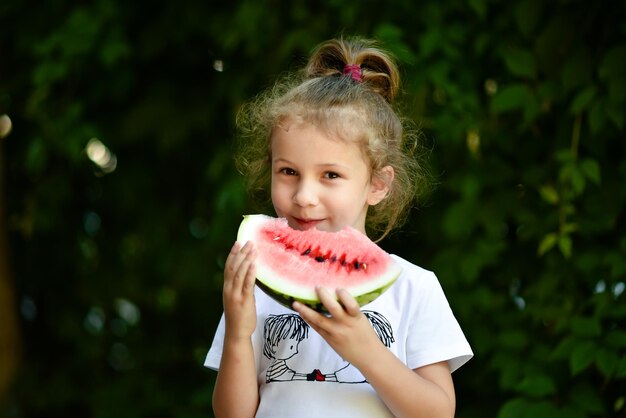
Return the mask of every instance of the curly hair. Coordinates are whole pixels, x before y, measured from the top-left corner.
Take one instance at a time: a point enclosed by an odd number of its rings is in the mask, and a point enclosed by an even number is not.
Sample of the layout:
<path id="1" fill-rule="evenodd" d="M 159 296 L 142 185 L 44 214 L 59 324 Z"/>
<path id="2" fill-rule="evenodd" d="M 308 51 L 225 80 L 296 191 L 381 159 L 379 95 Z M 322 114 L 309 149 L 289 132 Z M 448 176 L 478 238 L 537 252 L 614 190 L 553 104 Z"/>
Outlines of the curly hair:
<path id="1" fill-rule="evenodd" d="M 393 102 L 399 91 L 400 78 L 398 69 L 391 55 L 381 49 L 375 41 L 359 38 L 339 38 L 322 43 L 313 52 L 306 66 L 300 71 L 283 76 L 274 85 L 243 106 L 238 113 L 239 144 L 236 156 L 237 169 L 248 178 L 248 188 L 256 202 L 269 207 L 271 176 L 271 136 L 274 129 L 286 120 L 312 124 L 332 137 L 359 144 L 369 164 L 372 176 L 379 176 L 384 166 L 391 166 L 395 173 L 386 198 L 369 208 L 366 223 L 367 232 L 379 240 L 401 225 L 413 203 L 429 189 L 429 177 L 419 143 L 420 135 L 410 122 L 401 117 Z M 345 65 L 360 66 L 362 78 L 357 82 L 344 74 Z"/>

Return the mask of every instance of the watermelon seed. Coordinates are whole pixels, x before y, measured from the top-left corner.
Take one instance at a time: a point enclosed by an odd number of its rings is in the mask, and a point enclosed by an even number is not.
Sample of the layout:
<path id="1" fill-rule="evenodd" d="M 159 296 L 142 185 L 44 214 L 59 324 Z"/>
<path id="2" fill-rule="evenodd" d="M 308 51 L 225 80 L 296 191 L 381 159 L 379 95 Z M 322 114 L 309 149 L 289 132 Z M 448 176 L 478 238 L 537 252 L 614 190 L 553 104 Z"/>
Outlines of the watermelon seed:
<path id="1" fill-rule="evenodd" d="M 278 235 L 274 237 L 273 240 L 276 241 L 281 239 L 281 236 Z"/>
<path id="2" fill-rule="evenodd" d="M 355 269 L 358 270 L 360 266 L 358 261 L 354 261 L 354 263 L 353 264 Z"/>
<path id="3" fill-rule="evenodd" d="M 319 262 L 323 262 L 325 261 L 324 257 L 320 256 L 316 256 L 318 257 L 315 257 L 315 260 Z"/>
<path id="4" fill-rule="evenodd" d="M 311 249 L 310 248 L 306 250 L 300 255 L 304 256 L 307 255 L 311 253 Z"/>
<path id="5" fill-rule="evenodd" d="M 361 265 L 364 270 L 367 270 L 367 265 L 366 263 L 362 263 Z"/>
<path id="6" fill-rule="evenodd" d="M 336 260 L 337 262 L 337 257 L 333 255 L 330 259 L 332 263 L 333 261 L 333 264 Z"/>

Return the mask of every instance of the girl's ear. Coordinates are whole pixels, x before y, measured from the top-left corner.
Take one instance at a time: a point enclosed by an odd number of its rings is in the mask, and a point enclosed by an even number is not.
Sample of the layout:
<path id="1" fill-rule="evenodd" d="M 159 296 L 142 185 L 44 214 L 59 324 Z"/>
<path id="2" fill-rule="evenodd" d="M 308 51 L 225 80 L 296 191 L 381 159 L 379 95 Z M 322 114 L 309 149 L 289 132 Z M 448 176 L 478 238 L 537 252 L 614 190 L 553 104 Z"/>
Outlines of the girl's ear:
<path id="1" fill-rule="evenodd" d="M 372 206 L 377 204 L 385 198 L 389 192 L 394 178 L 394 169 L 390 166 L 385 166 L 376 173 L 373 174 L 370 185 L 370 191 L 368 196 L 367 203 Z"/>

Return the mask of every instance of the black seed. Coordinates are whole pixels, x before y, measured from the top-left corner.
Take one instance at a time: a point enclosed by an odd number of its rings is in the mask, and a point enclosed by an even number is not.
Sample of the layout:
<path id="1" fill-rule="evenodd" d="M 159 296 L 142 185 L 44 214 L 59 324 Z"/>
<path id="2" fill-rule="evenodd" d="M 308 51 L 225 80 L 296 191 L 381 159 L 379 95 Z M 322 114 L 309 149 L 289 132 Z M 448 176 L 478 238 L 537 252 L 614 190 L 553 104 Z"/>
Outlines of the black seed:
<path id="1" fill-rule="evenodd" d="M 323 262 L 325 261 L 324 257 L 320 256 L 316 256 L 318 257 L 315 257 L 315 260 L 319 262 Z"/>
<path id="2" fill-rule="evenodd" d="M 354 264 L 353 263 L 355 269 L 358 270 L 360 266 L 359 262 L 357 261 L 355 261 Z"/>
<path id="3" fill-rule="evenodd" d="M 310 248 L 306 250 L 300 255 L 306 256 L 304 255 L 307 255 L 311 253 L 311 249 Z"/>
<path id="4" fill-rule="evenodd" d="M 330 259 L 331 262 L 333 262 L 337 261 L 337 257 L 336 256 L 332 256 Z"/>

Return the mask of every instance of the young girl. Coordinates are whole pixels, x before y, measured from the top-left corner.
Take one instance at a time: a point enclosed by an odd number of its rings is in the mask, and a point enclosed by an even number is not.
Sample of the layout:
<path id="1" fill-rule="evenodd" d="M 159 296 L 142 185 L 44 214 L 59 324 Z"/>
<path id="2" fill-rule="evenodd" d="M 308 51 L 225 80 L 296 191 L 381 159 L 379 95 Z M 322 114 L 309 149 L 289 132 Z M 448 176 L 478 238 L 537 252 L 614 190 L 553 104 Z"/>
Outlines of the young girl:
<path id="1" fill-rule="evenodd" d="M 434 274 L 395 256 L 404 271 L 393 285 L 362 311 L 347 291 L 319 288 L 317 293 L 330 315 L 322 315 L 297 302 L 289 310 L 271 299 L 255 286 L 255 248 L 249 243 L 235 243 L 225 263 L 223 296 L 224 314 L 204 365 L 219 370 L 212 401 L 216 417 L 342 417 L 453 417 L 455 410 L 455 396 L 451 373 L 471 358 L 472 352 Z M 381 239 L 400 223 L 425 176 L 407 146 L 408 135 L 392 104 L 398 90 L 399 73 L 389 55 L 365 39 L 339 39 L 324 43 L 315 50 L 303 71 L 282 81 L 244 109 L 238 120 L 244 139 L 239 161 L 241 170 L 250 177 L 252 192 L 268 192 L 276 215 L 287 219 L 291 228 L 336 231 L 348 225 L 362 231 L 380 232 Z M 295 325 L 292 315 L 305 321 L 299 326 L 288 325 L 276 339 L 275 320 Z"/>

